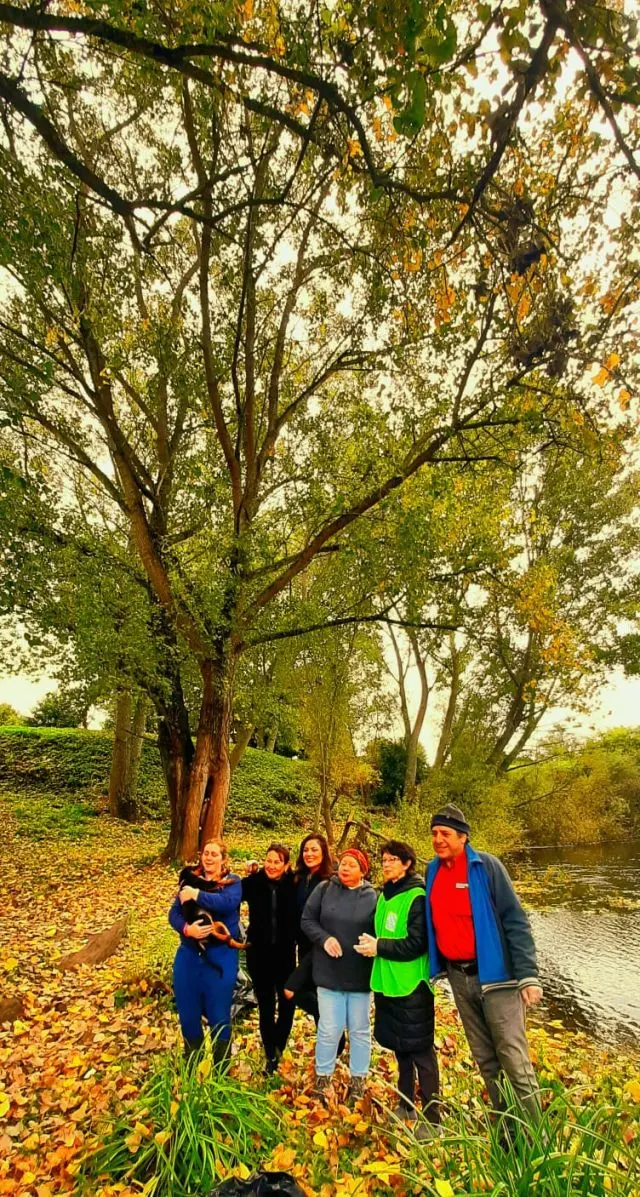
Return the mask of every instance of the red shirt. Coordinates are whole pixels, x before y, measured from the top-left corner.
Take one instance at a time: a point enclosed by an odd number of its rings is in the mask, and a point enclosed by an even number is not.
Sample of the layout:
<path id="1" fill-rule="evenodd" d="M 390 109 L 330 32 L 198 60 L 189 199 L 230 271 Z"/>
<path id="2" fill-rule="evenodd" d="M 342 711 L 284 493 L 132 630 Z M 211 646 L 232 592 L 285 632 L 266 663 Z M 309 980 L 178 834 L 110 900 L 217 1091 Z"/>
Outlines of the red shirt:
<path id="1" fill-rule="evenodd" d="M 467 878 L 467 859 L 464 850 L 448 867 L 444 862 L 440 862 L 431 891 L 430 902 L 437 946 L 441 953 L 448 959 L 470 961 L 476 958 L 475 938 Z"/>

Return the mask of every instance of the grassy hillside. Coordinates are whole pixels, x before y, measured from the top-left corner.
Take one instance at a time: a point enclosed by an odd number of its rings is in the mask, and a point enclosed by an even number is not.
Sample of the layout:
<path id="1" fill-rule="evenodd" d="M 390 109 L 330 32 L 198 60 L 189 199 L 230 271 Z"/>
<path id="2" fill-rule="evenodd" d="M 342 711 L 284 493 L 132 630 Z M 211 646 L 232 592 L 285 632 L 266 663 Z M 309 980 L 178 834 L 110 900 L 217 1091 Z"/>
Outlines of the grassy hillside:
<path id="1" fill-rule="evenodd" d="M 82 795 L 82 805 L 86 805 L 87 797 L 99 798 L 107 792 L 110 765 L 112 737 L 110 732 L 8 726 L 0 728 L 0 785 L 27 797 L 31 790 L 64 797 L 66 805 L 78 805 L 73 800 Z M 270 830 L 308 825 L 315 806 L 317 786 L 308 762 L 288 760 L 259 750 L 248 749 L 234 774 L 228 809 L 229 829 L 245 825 Z M 166 811 L 164 783 L 158 750 L 153 737 L 147 737 L 144 742 L 140 771 L 140 793 L 144 812 L 148 817 L 164 818 Z"/>

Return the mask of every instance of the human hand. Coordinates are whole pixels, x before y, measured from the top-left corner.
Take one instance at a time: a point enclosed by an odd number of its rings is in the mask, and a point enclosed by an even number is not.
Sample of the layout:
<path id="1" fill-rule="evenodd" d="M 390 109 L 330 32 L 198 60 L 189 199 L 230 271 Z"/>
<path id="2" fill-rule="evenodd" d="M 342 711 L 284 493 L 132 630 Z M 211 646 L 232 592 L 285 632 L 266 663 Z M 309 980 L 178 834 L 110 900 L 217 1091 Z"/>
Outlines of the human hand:
<path id="1" fill-rule="evenodd" d="M 199 890 L 190 886 L 184 886 L 179 892 L 179 897 L 181 904 L 189 900 L 198 901 Z"/>
<path id="2" fill-rule="evenodd" d="M 359 954 L 366 957 L 373 957 L 377 956 L 377 938 L 367 933 L 362 933 L 359 938 L 358 943 L 354 945 L 354 950 Z"/>
<path id="3" fill-rule="evenodd" d="M 342 957 L 343 953 L 342 948 L 338 940 L 331 935 L 325 942 L 323 946 L 328 955 L 334 958 Z"/>
<path id="4" fill-rule="evenodd" d="M 283 991 L 285 996 L 288 1000 L 292 1000 L 295 996 L 294 991 L 293 991 L 289 989 L 284 989 Z"/>
<path id="5" fill-rule="evenodd" d="M 536 985 L 530 985 L 520 990 L 521 997 L 525 1007 L 537 1005 L 541 1000 L 543 996 L 543 992 L 542 988 Z"/>
<path id="6" fill-rule="evenodd" d="M 202 940 L 211 934 L 211 925 L 208 923 L 198 921 L 191 924 L 187 924 L 185 928 L 184 934 L 188 937 L 198 940 Z"/>

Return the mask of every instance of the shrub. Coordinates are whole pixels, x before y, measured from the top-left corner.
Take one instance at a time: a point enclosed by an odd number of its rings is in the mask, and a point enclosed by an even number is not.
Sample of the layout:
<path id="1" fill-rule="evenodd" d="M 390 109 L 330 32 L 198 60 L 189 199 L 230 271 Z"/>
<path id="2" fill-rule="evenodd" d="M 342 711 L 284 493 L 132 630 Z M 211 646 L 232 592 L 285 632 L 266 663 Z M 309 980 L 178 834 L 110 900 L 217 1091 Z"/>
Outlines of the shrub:
<path id="1" fill-rule="evenodd" d="M 213 1066 L 210 1054 L 203 1054 L 197 1064 L 175 1054 L 161 1058 L 132 1107 L 103 1134 L 101 1144 L 87 1158 L 84 1167 L 84 1177 L 93 1184 L 97 1178 L 113 1183 L 126 1182 L 132 1186 L 144 1186 L 145 1197 L 170 1195 L 177 1197 L 208 1193 L 231 1169 L 242 1164 L 251 1169 L 270 1153 L 280 1140 L 280 1117 L 275 1106 L 263 1092 L 255 1090 L 234 1079 L 227 1069 Z"/>

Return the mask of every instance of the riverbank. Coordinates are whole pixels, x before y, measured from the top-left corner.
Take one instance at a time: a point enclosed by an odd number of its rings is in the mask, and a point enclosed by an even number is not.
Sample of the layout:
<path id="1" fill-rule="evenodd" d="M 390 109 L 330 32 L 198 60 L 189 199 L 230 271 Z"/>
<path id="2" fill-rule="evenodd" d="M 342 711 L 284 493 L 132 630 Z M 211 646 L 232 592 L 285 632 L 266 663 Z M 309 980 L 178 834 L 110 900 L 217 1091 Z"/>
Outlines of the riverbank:
<path id="1" fill-rule="evenodd" d="M 135 1102 L 153 1063 L 179 1045 L 178 1027 L 167 990 L 168 971 L 176 942 L 166 923 L 166 912 L 175 889 L 175 873 L 156 859 L 165 837 L 157 823 L 126 828 L 104 815 L 88 820 L 84 831 L 52 827 L 34 844 L 19 813 L 24 804 L 5 793 L 0 800 L 4 836 L 0 864 L 0 900 L 7 924 L 0 950 L 0 990 L 23 1003 L 19 1019 L 0 1030 L 0 1194 L 40 1197 L 79 1191 L 81 1160 L 118 1113 L 139 1121 Z M 405 1191 L 416 1169 L 425 1191 L 447 1193 L 433 1187 L 432 1158 L 394 1134 L 386 1111 L 393 1102 L 393 1062 L 388 1053 L 375 1053 L 373 1076 L 365 1102 L 354 1113 L 339 1102 L 328 1111 L 311 1098 L 314 1026 L 298 1013 L 293 1038 L 277 1077 L 268 1084 L 284 1120 L 282 1150 L 270 1163 L 292 1170 L 309 1191 L 324 1197 L 339 1197 L 376 1190 Z M 614 1053 L 595 1047 L 586 1035 L 568 1032 L 556 1021 L 531 1027 L 532 1052 L 548 1094 L 569 1091 L 576 1109 L 584 1111 L 612 1101 L 620 1111 L 620 1147 L 626 1150 L 639 1133 L 640 1061 L 632 1051 Z M 484 1113 L 481 1086 L 454 1011 L 440 992 L 438 996 L 438 1037 L 444 1097 L 454 1126 L 461 1111 L 471 1127 L 480 1126 Z M 102 965 L 64 974 L 56 967 L 60 956 L 81 946 L 89 935 L 112 924 L 123 913 L 130 914 L 129 933 L 114 955 Z M 238 1083 L 265 1087 L 254 1015 L 237 1030 L 233 1071 Z M 442 1147 L 440 1174 L 460 1192 L 456 1178 L 465 1175 L 464 1152 L 459 1135 Z M 105 1197 L 142 1191 L 133 1187 L 116 1188 L 106 1182 L 88 1190 Z M 243 856 L 260 847 L 253 839 L 238 845 Z"/>

